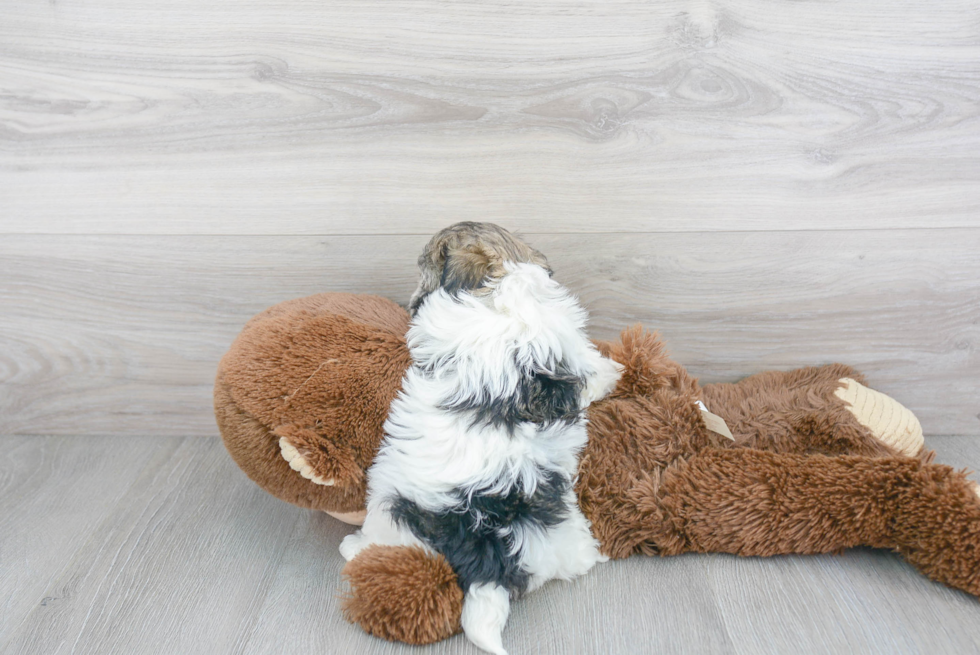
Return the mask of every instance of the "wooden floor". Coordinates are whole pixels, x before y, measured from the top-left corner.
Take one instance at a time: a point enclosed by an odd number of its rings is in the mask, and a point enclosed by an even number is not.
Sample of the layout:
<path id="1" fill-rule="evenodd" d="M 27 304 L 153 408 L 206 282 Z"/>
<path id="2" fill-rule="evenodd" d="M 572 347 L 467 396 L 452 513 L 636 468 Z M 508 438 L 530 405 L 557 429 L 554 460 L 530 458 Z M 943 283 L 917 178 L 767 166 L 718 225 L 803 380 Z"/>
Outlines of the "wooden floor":
<path id="1" fill-rule="evenodd" d="M 479 653 L 461 636 L 421 651 L 372 638 L 340 618 L 337 596 L 341 589 L 339 543 L 350 528 L 323 514 L 297 508 L 265 494 L 238 470 L 217 438 L 9 437 L 0 439 L 0 616 L 0 652 L 22 655 L 67 653 L 136 654 L 275 653 L 359 654 L 376 653 Z M 889 552 L 856 549 L 837 556 L 744 559 L 725 555 L 688 555 L 666 559 L 638 557 L 602 565 L 574 583 L 555 582 L 514 604 L 504 642 L 512 654 L 561 653 L 628 655 L 639 653 L 703 654 L 820 653 L 980 653 L 980 601 L 931 582 Z M 980 469 L 980 438 L 945 437 L 928 440 L 943 462 Z"/>

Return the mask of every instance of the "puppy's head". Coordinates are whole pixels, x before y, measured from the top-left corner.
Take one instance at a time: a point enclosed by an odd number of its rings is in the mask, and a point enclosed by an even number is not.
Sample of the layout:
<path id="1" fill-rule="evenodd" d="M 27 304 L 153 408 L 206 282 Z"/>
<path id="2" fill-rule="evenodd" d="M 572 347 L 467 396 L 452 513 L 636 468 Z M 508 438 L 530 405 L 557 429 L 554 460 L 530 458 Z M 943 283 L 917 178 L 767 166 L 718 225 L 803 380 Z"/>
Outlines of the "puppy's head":
<path id="1" fill-rule="evenodd" d="M 487 283 L 504 276 L 504 262 L 527 263 L 541 266 L 550 274 L 551 270 L 544 255 L 526 244 L 504 229 L 492 223 L 461 222 L 441 230 L 426 245 L 418 261 L 420 276 L 419 284 L 410 301 L 410 311 L 413 316 L 429 294 L 441 288 L 454 295 L 464 291 L 477 295 L 490 291 Z"/>

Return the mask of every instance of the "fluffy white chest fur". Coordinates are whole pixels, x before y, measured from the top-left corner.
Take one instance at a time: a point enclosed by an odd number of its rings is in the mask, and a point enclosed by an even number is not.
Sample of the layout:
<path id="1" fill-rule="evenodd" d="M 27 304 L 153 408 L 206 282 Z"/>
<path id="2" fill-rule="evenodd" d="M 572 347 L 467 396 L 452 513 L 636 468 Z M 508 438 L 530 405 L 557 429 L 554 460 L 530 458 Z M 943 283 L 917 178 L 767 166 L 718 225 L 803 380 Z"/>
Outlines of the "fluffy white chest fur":
<path id="1" fill-rule="evenodd" d="M 340 552 L 349 560 L 369 544 L 414 545 L 442 553 L 455 571 L 465 593 L 462 624 L 468 638 L 486 651 L 504 653 L 500 634 L 509 613 L 509 597 L 529 591 L 554 578 L 568 579 L 582 574 L 603 558 L 572 490 L 579 454 L 587 441 L 584 410 L 592 402 L 611 391 L 619 377 L 619 366 L 599 354 L 584 332 L 586 316 L 579 304 L 538 265 L 506 264 L 506 275 L 493 283 L 490 294 L 478 298 L 465 292 L 452 295 L 441 289 L 429 295 L 418 310 L 407 338 L 413 361 L 388 417 L 385 440 L 368 474 L 367 516 L 361 531 L 344 539 Z"/>

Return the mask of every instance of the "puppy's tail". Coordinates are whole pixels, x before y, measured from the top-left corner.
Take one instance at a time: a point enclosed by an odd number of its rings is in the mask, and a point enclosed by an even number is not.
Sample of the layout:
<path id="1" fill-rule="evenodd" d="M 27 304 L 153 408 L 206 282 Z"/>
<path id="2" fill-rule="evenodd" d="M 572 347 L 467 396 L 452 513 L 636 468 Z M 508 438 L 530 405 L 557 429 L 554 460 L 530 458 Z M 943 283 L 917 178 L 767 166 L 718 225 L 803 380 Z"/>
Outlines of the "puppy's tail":
<path id="1" fill-rule="evenodd" d="M 508 655 L 503 647 L 501 636 L 509 614 L 509 593 L 504 587 L 489 583 L 471 584 L 465 595 L 461 618 L 461 624 L 466 637 L 476 646 L 495 655 Z"/>

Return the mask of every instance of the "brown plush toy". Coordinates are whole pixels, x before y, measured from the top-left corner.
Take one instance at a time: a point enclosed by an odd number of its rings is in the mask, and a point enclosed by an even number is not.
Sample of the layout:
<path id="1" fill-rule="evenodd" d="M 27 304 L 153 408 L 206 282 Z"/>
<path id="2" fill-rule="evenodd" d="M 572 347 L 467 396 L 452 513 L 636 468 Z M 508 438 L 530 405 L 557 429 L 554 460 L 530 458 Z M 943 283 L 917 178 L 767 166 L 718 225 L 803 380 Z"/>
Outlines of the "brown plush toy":
<path id="1" fill-rule="evenodd" d="M 762 373 L 733 384 L 699 385 L 683 367 L 669 359 L 659 338 L 636 328 L 624 331 L 619 341 L 599 344 L 600 350 L 626 367 L 614 394 L 588 408 L 589 442 L 581 458 L 576 488 L 581 508 L 607 556 L 672 555 L 690 551 L 759 556 L 793 553 L 825 553 L 862 545 L 894 550 L 932 579 L 980 597 L 980 487 L 961 472 L 932 463 L 915 416 L 892 399 L 866 387 L 862 375 L 844 365 Z M 323 294 L 275 306 L 250 321 L 220 364 L 215 387 L 215 412 L 229 453 L 254 481 L 281 499 L 356 523 L 363 514 L 367 470 L 383 436 L 383 422 L 410 360 L 403 336 L 408 326 L 407 312 L 388 300 L 372 296 Z M 351 587 L 344 604 L 345 615 L 373 635 L 415 644 L 431 643 L 458 632 L 463 594 L 447 561 L 417 548 L 371 546 L 343 569 Z M 734 440 L 708 430 L 698 400 L 727 423 Z"/>

